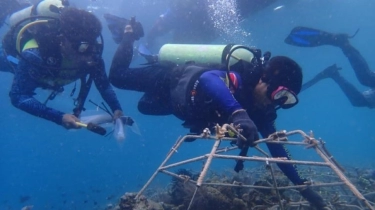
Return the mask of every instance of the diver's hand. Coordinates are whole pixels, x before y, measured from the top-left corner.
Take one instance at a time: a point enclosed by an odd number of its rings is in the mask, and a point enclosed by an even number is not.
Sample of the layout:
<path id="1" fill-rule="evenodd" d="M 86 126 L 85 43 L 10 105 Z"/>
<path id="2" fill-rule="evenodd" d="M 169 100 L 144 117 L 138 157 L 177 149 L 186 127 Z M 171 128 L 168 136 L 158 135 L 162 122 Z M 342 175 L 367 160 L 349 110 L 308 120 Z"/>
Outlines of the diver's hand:
<path id="1" fill-rule="evenodd" d="M 138 40 L 142 37 L 144 36 L 144 32 L 143 27 L 141 23 L 135 20 L 135 17 L 132 17 L 128 25 L 126 25 L 124 30 L 124 34 L 128 33 L 132 33 L 133 38 L 134 40 Z"/>
<path id="2" fill-rule="evenodd" d="M 115 110 L 113 114 L 113 119 L 114 121 L 119 118 L 123 116 L 124 115 L 122 111 L 120 110 Z"/>
<path id="3" fill-rule="evenodd" d="M 75 115 L 69 114 L 64 114 L 62 120 L 62 126 L 66 128 L 67 129 L 76 129 L 81 128 L 75 123 L 78 122 L 79 122 L 79 120 Z"/>
<path id="4" fill-rule="evenodd" d="M 245 141 L 240 138 L 238 138 L 237 145 L 241 149 L 245 147 L 251 146 L 251 147 L 255 146 L 254 141 L 258 140 L 259 138 L 258 131 L 256 126 L 252 120 L 249 117 L 246 111 L 244 110 L 237 110 L 232 113 L 230 119 L 233 123 L 234 126 L 242 130 L 241 133 L 246 139 L 246 141 Z"/>

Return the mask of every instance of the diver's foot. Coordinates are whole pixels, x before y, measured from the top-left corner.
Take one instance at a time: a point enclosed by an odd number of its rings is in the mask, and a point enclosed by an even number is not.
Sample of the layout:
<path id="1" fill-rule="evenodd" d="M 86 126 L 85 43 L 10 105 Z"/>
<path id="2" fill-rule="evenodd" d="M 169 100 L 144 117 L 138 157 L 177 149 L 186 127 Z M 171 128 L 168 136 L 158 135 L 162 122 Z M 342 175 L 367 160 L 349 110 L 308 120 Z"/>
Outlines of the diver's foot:
<path id="1" fill-rule="evenodd" d="M 141 54 L 147 61 L 149 64 L 157 63 L 158 61 L 158 55 L 143 55 Z"/>
<path id="2" fill-rule="evenodd" d="M 339 47 L 345 47 L 345 46 L 350 44 L 349 41 L 350 36 L 347 34 L 332 34 L 331 38 L 329 42 L 327 44 Z"/>
<path id="3" fill-rule="evenodd" d="M 329 78 L 333 78 L 335 77 L 340 76 L 339 71 L 339 70 L 343 69 L 342 68 L 337 66 L 338 65 L 334 64 L 326 68 L 316 76 L 320 78 L 321 79 Z"/>

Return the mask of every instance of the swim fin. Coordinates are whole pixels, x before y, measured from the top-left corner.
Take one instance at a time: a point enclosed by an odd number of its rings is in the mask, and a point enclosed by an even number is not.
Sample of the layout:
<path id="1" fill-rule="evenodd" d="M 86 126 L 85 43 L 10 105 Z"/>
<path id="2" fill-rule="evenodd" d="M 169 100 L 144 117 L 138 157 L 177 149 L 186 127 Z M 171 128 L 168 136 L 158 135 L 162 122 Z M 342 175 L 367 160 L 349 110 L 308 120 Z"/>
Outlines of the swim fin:
<path id="1" fill-rule="evenodd" d="M 125 27 L 129 22 L 130 20 L 113 15 L 106 13 L 108 14 L 104 14 L 104 17 L 107 23 L 109 29 L 112 35 L 113 40 L 118 44 L 120 43 L 123 37 Z"/>
<path id="2" fill-rule="evenodd" d="M 141 44 L 143 43 L 139 44 L 138 49 L 138 53 L 145 58 L 148 62 L 146 65 L 153 64 L 158 62 L 158 56 L 154 54 L 152 54 L 150 50 L 143 44 Z"/>
<path id="3" fill-rule="evenodd" d="M 324 45 L 342 46 L 348 43 L 348 39 L 353 37 L 358 33 L 359 29 L 356 31 L 354 35 L 350 36 L 347 34 L 336 34 L 330 33 L 316 29 L 306 27 L 298 26 L 293 29 L 284 41 L 285 43 L 296 46 L 305 47 L 315 47 L 319 46 Z"/>

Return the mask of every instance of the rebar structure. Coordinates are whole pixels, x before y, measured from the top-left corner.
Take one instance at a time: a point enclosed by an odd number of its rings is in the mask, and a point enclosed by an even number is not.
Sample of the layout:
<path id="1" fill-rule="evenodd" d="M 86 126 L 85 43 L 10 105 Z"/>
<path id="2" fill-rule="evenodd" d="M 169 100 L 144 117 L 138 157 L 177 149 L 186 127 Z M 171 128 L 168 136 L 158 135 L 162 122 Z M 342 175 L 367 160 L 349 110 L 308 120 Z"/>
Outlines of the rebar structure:
<path id="1" fill-rule="evenodd" d="M 212 185 L 261 189 L 266 189 L 275 190 L 279 200 L 278 209 L 285 209 L 278 190 L 291 189 L 300 189 L 308 187 L 345 186 L 350 190 L 357 200 L 358 209 L 366 209 L 375 210 L 374 204 L 367 200 L 355 186 L 351 182 L 346 176 L 342 168 L 328 151 L 323 141 L 315 139 L 312 132 L 308 135 L 304 132 L 300 130 L 288 131 L 280 131 L 270 135 L 268 138 L 261 139 L 254 142 L 256 145 L 264 143 L 294 145 L 301 145 L 314 150 L 321 157 L 322 162 L 308 161 L 290 160 L 286 158 L 276 158 L 270 157 L 267 153 L 257 146 L 253 147 L 265 156 L 263 157 L 254 156 L 248 157 L 233 155 L 225 155 L 226 152 L 238 149 L 237 145 L 223 148 L 219 148 L 221 141 L 236 141 L 238 138 L 230 138 L 225 135 L 228 131 L 235 133 L 239 138 L 246 139 L 232 125 L 226 124 L 222 126 L 216 126 L 216 134 L 212 135 L 209 129 L 205 129 L 201 135 L 187 135 L 177 140 L 168 153 L 165 159 L 137 194 L 136 199 L 140 197 L 155 178 L 158 173 L 163 173 L 178 179 L 195 184 L 196 188 L 188 209 L 194 201 L 195 194 L 202 185 Z M 263 162 L 270 167 L 271 174 L 273 182 L 271 186 L 262 186 L 248 185 L 241 183 L 205 183 L 204 180 L 213 158 L 218 159 L 226 159 L 250 161 Z M 325 167 L 331 169 L 340 181 L 331 183 L 306 183 L 305 185 L 291 186 L 286 186 L 282 187 L 277 185 L 271 163 L 279 163 L 316 166 Z M 196 157 L 169 164 L 166 164 L 174 154 L 176 154 L 181 145 L 189 139 L 204 140 L 209 140 L 214 141 L 214 145 L 209 153 Z M 169 169 L 186 164 L 202 160 L 206 161 L 196 181 L 170 171 Z M 302 137 L 301 141 L 291 141 L 287 138 L 294 135 Z"/>

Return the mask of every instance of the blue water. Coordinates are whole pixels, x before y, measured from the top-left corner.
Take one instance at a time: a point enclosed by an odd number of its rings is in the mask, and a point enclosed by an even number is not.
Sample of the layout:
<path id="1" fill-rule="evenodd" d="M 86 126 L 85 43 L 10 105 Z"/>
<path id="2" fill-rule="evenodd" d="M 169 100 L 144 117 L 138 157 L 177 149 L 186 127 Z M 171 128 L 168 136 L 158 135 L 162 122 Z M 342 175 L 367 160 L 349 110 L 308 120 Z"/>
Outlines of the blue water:
<path id="1" fill-rule="evenodd" d="M 160 117 L 145 116 L 139 113 L 136 108 L 140 94 L 135 92 L 116 90 L 126 114 L 133 117 L 140 129 L 141 135 L 135 134 L 128 129 L 126 140 L 120 144 L 112 137 L 103 137 L 84 130 L 70 131 L 46 121 L 29 115 L 11 106 L 8 95 L 13 75 L 2 73 L 0 79 L 0 96 L 2 97 L 0 145 L 0 209 L 20 209 L 26 205 L 34 205 L 34 209 L 102 209 L 109 203 L 115 203 L 124 192 L 138 191 L 160 164 L 178 136 L 183 135 L 188 132 L 180 126 L 181 122 L 172 116 Z M 349 63 L 339 49 L 331 47 L 307 48 L 299 48 L 287 45 L 282 41 L 293 27 L 300 25 L 318 28 L 334 32 L 354 33 L 360 27 L 360 33 L 351 41 L 361 52 L 375 71 L 375 62 L 372 56 L 374 46 L 373 39 L 375 32 L 373 25 L 375 4 L 372 0 L 285 0 L 277 3 L 241 23 L 241 27 L 252 34 L 236 41 L 271 51 L 273 55 L 286 55 L 295 59 L 303 68 L 305 81 L 326 67 L 335 63 L 343 68 L 341 73 L 361 90 L 367 89 L 358 83 Z M 327 147 L 338 161 L 345 166 L 374 167 L 375 150 L 375 111 L 365 108 L 353 108 L 334 81 L 325 80 L 300 95 L 300 103 L 296 108 L 278 111 L 277 129 L 289 130 L 300 129 L 306 132 L 313 131 L 316 137 L 322 137 L 327 143 Z M 100 7 L 94 13 L 101 17 L 103 13 L 108 12 L 125 17 L 136 16 L 147 31 L 158 16 L 165 11 L 166 5 L 164 1 L 126 1 L 95 1 L 71 0 L 75 5 L 82 8 L 89 6 Z M 73 106 L 69 93 L 73 86 L 67 86 L 65 92 L 53 101 L 49 105 L 69 113 Z M 210 146 L 198 141 L 182 147 L 183 151 L 178 153 L 181 157 L 209 151 Z M 116 46 L 110 38 L 109 30 L 104 27 L 103 34 L 106 42 L 104 56 L 108 68 Z M 292 148 L 293 157 L 299 158 L 314 157 L 303 148 Z M 94 87 L 88 98 L 99 103 L 102 101 Z M 225 161 L 218 166 L 228 169 L 233 168 L 233 162 Z M 44 100 L 48 92 L 38 91 L 40 100 Z M 30 200 L 20 203 L 20 196 L 30 196 Z M 155 185 L 166 186 L 167 182 L 158 180 Z M 272 10 L 279 5 L 285 5 L 280 10 Z M 87 108 L 94 110 L 94 106 L 87 104 Z M 223 42 L 217 39 L 216 43 L 227 43 L 233 41 Z M 7 27 L 3 27 L 1 31 L 2 36 Z M 168 42 L 167 36 L 160 41 Z"/>

